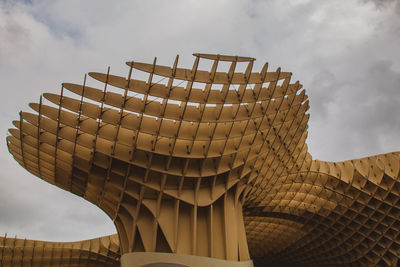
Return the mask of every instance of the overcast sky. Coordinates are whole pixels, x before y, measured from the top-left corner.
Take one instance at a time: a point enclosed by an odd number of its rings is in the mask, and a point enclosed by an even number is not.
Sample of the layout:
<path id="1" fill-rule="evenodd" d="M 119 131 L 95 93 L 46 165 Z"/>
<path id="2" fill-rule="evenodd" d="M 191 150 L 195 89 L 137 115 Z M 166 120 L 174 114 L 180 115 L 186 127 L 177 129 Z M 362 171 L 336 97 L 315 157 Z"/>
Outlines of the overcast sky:
<path id="1" fill-rule="evenodd" d="M 40 94 L 46 92 L 59 93 L 62 82 L 82 82 L 84 74 L 90 71 L 106 72 L 107 66 L 111 65 L 111 73 L 126 76 L 129 69 L 123 62 L 130 60 L 152 62 L 156 55 L 159 64 L 172 65 L 176 55 L 180 54 L 180 66 L 191 67 L 194 52 L 229 54 L 255 57 L 257 72 L 265 62 L 269 62 L 271 72 L 281 65 L 282 70 L 294 73 L 294 81 L 299 80 L 305 87 L 311 103 L 308 142 L 310 152 L 314 158 L 337 161 L 400 150 L 400 2 L 395 0 L 314 0 L 208 0 L 86 1 L 72 0 L 24 1 L 0 0 L 0 87 L 1 93 L 0 116 L 0 184 L 0 233 L 36 239 L 68 241 L 84 239 L 114 233 L 115 229 L 110 219 L 96 207 L 84 200 L 47 183 L 28 173 L 13 160 L 6 147 L 7 130 L 18 117 L 19 110 L 29 111 L 28 102 L 38 102 Z"/>

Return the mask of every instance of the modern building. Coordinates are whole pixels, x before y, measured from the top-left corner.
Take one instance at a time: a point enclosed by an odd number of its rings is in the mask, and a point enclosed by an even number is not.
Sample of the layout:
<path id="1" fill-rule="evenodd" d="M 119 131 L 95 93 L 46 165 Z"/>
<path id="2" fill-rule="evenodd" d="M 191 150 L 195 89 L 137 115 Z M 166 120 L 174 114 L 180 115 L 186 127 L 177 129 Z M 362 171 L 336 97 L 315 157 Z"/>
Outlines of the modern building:
<path id="1" fill-rule="evenodd" d="M 155 59 L 153 63 L 126 62 L 130 69 L 126 78 L 109 73 L 88 73 L 102 85 L 97 88 L 88 86 L 86 80 L 81 84 L 64 83 L 60 95 L 44 94 L 39 103 L 29 104 L 34 112 L 21 112 L 7 139 L 9 151 L 22 167 L 42 179 L 84 198 L 102 209 L 114 221 L 118 234 L 122 267 L 145 266 L 260 266 L 383 265 L 396 266 L 400 253 L 400 152 L 392 153 L 343 162 L 326 162 L 314 160 L 308 152 L 306 142 L 309 104 L 305 92 L 299 82 L 291 83 L 291 73 L 279 70 L 269 72 L 267 63 L 259 70 L 252 70 L 255 58 L 204 54 L 194 54 L 195 58 L 192 68 L 188 69 L 178 67 L 178 56 L 172 66 L 159 66 Z M 110 252 L 104 251 L 101 258 Z"/>
<path id="2" fill-rule="evenodd" d="M 120 257 L 118 236 L 115 235 L 77 242 L 48 242 L 33 240 L 4 237 L 0 237 L 0 266 L 38 267 L 73 266 L 79 267 L 83 266 L 90 267 L 120 267 L 119 259 Z"/>

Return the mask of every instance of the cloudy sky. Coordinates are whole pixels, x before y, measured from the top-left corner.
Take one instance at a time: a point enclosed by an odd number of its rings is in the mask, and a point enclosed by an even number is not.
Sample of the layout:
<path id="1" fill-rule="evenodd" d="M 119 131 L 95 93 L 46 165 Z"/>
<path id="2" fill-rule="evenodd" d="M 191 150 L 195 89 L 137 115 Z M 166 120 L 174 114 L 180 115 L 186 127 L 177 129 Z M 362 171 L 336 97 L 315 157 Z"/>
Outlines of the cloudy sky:
<path id="1" fill-rule="evenodd" d="M 300 80 L 309 96 L 311 103 L 308 140 L 309 150 L 314 158 L 337 161 L 400 150 L 400 2 L 396 0 L 232 0 L 152 0 L 142 1 L 72 0 L 66 1 L 34 0 L 30 1 L 0 0 L 0 90 L 1 94 L 0 115 L 0 183 L 0 234 L 48 240 L 79 240 L 116 232 L 112 222 L 102 211 L 84 200 L 44 182 L 30 174 L 17 164 L 8 153 L 5 138 L 13 120 L 18 119 L 19 110 L 29 111 L 28 102 L 37 102 L 42 92 L 59 93 L 62 82 L 82 82 L 84 74 L 90 71 L 104 72 L 111 65 L 111 73 L 126 76 L 129 68 L 123 62 L 130 60 L 152 62 L 155 55 L 159 63 L 171 65 L 176 55 L 180 54 L 180 66 L 190 67 L 193 60 L 192 52 L 230 54 L 256 57 L 258 70 L 267 61 L 273 71 L 280 65 L 283 71 L 294 72 L 294 80 Z"/>

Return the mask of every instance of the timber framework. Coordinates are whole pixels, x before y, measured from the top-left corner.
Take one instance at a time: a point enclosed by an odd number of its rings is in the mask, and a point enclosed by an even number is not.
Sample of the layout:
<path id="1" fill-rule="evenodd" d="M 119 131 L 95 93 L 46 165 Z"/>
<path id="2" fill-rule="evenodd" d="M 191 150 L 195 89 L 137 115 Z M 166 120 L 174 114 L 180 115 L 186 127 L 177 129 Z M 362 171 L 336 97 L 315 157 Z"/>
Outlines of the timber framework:
<path id="1" fill-rule="evenodd" d="M 114 221 L 119 237 L 105 237 L 113 249 L 87 249 L 82 265 L 86 264 L 89 251 L 111 266 L 144 266 L 154 264 L 174 264 L 178 266 L 203 266 L 211 263 L 215 266 L 248 266 L 268 264 L 272 266 L 369 265 L 396 266 L 400 253 L 400 153 L 396 152 L 341 162 L 327 162 L 312 159 L 306 146 L 309 100 L 300 82 L 291 82 L 292 74 L 280 70 L 270 71 L 267 63 L 258 71 L 253 70 L 255 58 L 205 54 L 194 54 L 195 59 L 191 69 L 178 67 L 178 55 L 171 66 L 158 65 L 155 58 L 153 63 L 127 62 L 129 69 L 127 77 L 112 75 L 109 67 L 106 73 L 89 73 L 93 87 L 85 75 L 83 84 L 63 83 L 60 94 L 44 93 L 38 103 L 31 103 L 32 112 L 21 112 L 7 138 L 8 149 L 18 163 L 33 174 L 46 181 L 84 198 L 99 207 Z M 14 258 L 23 264 L 25 258 L 15 257 L 15 250 L 4 244 L 0 249 L 0 262 Z M 79 260 L 73 265 L 62 259 L 57 266 L 80 266 Z"/>

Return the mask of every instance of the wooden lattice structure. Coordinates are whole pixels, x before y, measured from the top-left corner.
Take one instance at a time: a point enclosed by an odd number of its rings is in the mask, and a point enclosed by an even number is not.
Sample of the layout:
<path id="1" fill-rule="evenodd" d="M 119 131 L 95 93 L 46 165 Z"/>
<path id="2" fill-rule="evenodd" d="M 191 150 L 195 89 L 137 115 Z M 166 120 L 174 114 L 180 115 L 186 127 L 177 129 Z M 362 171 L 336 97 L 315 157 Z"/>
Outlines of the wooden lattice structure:
<path id="1" fill-rule="evenodd" d="M 42 267 L 46 266 L 51 267 L 55 266 L 64 267 L 116 267 L 120 266 L 119 261 L 120 256 L 118 235 L 113 235 L 94 239 L 76 242 L 49 242 L 14 238 L 5 236 L 0 238 L 0 266 L 5 266 L 21 267 L 25 266 L 36 267 Z"/>
<path id="2" fill-rule="evenodd" d="M 194 54 L 195 60 L 191 69 L 179 68 L 177 57 L 172 67 L 144 63 L 128 62 L 129 73 L 126 78 L 105 73 L 88 73 L 91 77 L 103 84 L 101 88 L 86 86 L 86 77 L 83 85 L 64 83 L 60 95 L 45 93 L 38 104 L 29 104 L 35 113 L 22 112 L 6 140 L 10 152 L 21 165 L 36 176 L 84 198 L 101 208 L 114 220 L 119 236 L 122 255 L 131 252 L 164 252 L 195 255 L 237 261 L 244 261 L 254 257 L 256 263 L 320 265 L 325 264 L 396 264 L 400 248 L 400 215 L 399 152 L 362 159 L 336 163 L 313 160 L 306 149 L 308 99 L 299 82 L 290 83 L 291 73 L 278 71 L 269 72 L 267 64 L 258 72 L 253 71 L 254 58 L 201 54 Z M 209 69 L 199 69 L 200 61 L 210 62 Z M 146 80 L 135 79 L 136 73 L 146 74 Z M 219 71 L 220 64 L 228 64 L 227 71 Z M 243 71 L 236 71 L 239 65 L 244 66 Z M 66 90 L 76 96 L 66 96 Z"/>

